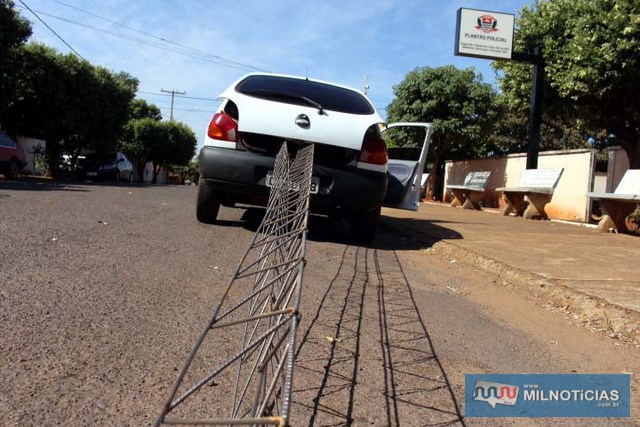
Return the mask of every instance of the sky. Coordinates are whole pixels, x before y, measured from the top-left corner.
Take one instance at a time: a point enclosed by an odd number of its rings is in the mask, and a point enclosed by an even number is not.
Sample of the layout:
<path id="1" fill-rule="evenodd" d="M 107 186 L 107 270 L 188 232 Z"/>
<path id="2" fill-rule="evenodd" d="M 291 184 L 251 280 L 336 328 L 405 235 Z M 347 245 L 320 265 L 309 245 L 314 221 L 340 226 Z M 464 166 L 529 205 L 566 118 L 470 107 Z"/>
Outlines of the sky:
<path id="1" fill-rule="evenodd" d="M 369 97 L 384 118 L 388 104 L 393 100 L 393 87 L 401 82 L 406 74 L 418 67 L 453 65 L 459 68 L 474 67 L 482 76 L 484 81 L 496 85 L 491 60 L 454 56 L 456 14 L 459 7 L 519 15 L 521 9 L 532 4 L 535 0 L 324 0 L 320 1 L 280 0 L 259 1 L 169 0 L 13 0 L 20 14 L 32 22 L 32 40 L 52 46 L 62 53 L 75 52 L 95 65 L 103 66 L 115 72 L 125 71 L 140 80 L 137 97 L 159 106 L 164 118 L 169 119 L 171 112 L 171 95 L 162 91 L 178 91 L 186 94 L 175 96 L 173 118 L 186 123 L 194 132 L 201 146 L 208 123 L 219 104 L 216 99 L 223 90 L 246 73 L 264 71 L 303 76 L 333 82 L 363 90 L 367 75 Z M 60 38 L 42 23 L 25 5 L 36 13 Z"/>

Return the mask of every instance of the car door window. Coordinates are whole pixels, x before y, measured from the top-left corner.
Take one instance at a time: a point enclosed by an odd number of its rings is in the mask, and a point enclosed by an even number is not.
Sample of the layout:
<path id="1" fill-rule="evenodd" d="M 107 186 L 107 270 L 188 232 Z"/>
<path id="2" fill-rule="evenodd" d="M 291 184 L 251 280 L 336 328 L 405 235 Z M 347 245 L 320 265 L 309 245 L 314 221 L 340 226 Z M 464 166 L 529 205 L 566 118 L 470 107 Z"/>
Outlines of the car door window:
<path id="1" fill-rule="evenodd" d="M 384 201 L 384 206 L 417 211 L 421 189 L 421 180 L 425 165 L 432 131 L 431 123 L 391 123 L 385 130 L 383 134 L 388 147 L 389 156 L 388 167 L 388 186 Z"/>

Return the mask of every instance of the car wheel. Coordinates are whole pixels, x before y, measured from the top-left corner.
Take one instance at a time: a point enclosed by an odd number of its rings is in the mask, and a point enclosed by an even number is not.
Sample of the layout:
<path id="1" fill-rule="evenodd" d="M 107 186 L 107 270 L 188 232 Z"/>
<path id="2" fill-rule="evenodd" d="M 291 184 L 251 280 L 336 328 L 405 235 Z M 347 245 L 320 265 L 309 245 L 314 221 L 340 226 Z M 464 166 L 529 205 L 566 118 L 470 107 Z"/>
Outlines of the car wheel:
<path id="1" fill-rule="evenodd" d="M 208 182 L 200 180 L 198 186 L 198 190 L 196 212 L 198 221 L 207 224 L 211 224 L 215 223 L 220 207 L 220 201 L 216 193 Z"/>
<path id="2" fill-rule="evenodd" d="M 133 172 L 130 172 L 128 180 L 129 184 L 132 184 L 133 182 Z"/>
<path id="3" fill-rule="evenodd" d="M 20 167 L 18 161 L 14 159 L 11 159 L 9 165 L 8 173 L 8 177 L 9 179 L 13 179 L 17 177 L 20 171 Z"/>
<path id="4" fill-rule="evenodd" d="M 348 219 L 350 231 L 350 235 L 352 239 L 358 242 L 368 243 L 372 241 L 376 233 L 381 212 L 381 208 L 379 207 L 371 211 L 357 211 L 352 213 Z"/>
<path id="5" fill-rule="evenodd" d="M 115 182 L 118 183 L 120 182 L 120 172 L 117 168 L 115 171 Z"/>

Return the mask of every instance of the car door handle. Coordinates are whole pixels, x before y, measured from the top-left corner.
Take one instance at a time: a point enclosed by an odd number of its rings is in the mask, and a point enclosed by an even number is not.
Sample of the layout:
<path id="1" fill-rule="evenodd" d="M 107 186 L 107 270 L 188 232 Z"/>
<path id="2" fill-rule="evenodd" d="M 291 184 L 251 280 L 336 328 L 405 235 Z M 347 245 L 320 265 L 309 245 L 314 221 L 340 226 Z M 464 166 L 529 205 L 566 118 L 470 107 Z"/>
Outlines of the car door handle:
<path id="1" fill-rule="evenodd" d="M 302 128 L 307 129 L 310 127 L 310 122 L 309 117 L 305 114 L 301 114 L 297 116 L 295 120 L 295 124 Z"/>

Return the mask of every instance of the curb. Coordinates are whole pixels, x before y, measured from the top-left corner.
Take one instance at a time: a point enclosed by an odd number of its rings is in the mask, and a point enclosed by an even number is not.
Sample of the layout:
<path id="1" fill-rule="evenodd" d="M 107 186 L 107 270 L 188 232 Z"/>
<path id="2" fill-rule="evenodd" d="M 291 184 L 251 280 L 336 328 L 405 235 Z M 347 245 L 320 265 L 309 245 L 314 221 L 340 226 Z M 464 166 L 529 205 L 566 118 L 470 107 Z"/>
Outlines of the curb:
<path id="1" fill-rule="evenodd" d="M 521 269 L 448 241 L 442 240 L 431 235 L 426 231 L 398 225 L 386 224 L 385 226 L 414 241 L 431 253 L 450 259 L 454 258 L 463 264 L 474 267 L 493 277 L 496 284 L 514 288 L 534 298 L 540 303 L 551 304 L 553 308 L 563 312 L 566 317 L 570 316 L 584 326 L 595 332 L 605 333 L 611 338 L 634 344 L 636 347 L 640 347 L 640 312 L 614 304 L 602 298 L 586 294 L 570 287 L 558 279 L 552 279 Z"/>

